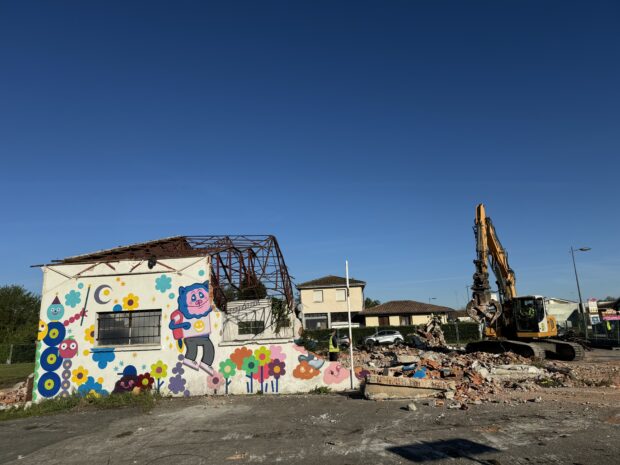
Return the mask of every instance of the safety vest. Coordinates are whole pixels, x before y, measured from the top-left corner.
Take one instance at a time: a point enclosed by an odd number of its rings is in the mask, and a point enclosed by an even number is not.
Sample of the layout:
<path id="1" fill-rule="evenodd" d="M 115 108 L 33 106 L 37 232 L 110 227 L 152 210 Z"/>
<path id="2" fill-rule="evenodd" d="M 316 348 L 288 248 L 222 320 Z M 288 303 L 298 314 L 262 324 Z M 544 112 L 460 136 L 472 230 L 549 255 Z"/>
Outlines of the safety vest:
<path id="1" fill-rule="evenodd" d="M 334 345 L 334 336 L 330 336 L 329 341 L 329 352 L 339 352 L 339 347 L 336 345 Z"/>

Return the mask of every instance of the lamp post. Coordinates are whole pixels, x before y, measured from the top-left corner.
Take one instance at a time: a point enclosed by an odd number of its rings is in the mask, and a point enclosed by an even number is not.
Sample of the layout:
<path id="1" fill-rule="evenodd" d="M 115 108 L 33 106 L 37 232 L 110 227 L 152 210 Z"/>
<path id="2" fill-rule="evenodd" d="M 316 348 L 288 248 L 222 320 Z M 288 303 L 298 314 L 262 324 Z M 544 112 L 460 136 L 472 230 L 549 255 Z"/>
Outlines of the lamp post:
<path id="1" fill-rule="evenodd" d="M 584 322 L 585 339 L 587 342 L 588 334 L 588 325 L 587 316 L 584 310 L 582 297 L 581 293 L 579 280 L 576 266 L 575 257 L 575 251 L 586 252 L 592 249 L 589 247 L 583 247 L 575 249 L 575 248 L 571 246 L 571 253 L 578 292 L 579 304 L 579 310 L 582 314 Z"/>

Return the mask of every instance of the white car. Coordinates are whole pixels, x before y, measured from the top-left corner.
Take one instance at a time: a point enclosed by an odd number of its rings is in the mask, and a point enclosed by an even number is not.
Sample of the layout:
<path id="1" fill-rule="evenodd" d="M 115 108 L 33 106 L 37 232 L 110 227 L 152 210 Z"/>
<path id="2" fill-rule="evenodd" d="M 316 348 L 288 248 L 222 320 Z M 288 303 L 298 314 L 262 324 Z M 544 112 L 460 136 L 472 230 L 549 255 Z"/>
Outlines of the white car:
<path id="1" fill-rule="evenodd" d="M 378 344 L 400 344 L 404 342 L 404 338 L 400 332 L 395 330 L 381 330 L 372 335 L 365 338 L 364 341 L 364 345 L 371 346 Z"/>

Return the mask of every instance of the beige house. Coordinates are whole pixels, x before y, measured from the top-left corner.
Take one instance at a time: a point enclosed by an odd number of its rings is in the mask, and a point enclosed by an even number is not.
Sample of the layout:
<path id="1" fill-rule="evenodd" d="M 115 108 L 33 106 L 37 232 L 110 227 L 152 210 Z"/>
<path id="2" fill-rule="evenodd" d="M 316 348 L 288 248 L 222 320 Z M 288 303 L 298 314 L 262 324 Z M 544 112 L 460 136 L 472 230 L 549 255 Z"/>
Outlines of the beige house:
<path id="1" fill-rule="evenodd" d="M 303 325 L 305 329 L 325 329 L 335 327 L 346 326 L 348 321 L 347 310 L 346 278 L 330 275 L 299 284 L 298 288 L 302 307 Z M 350 278 L 349 283 L 350 291 L 349 295 L 352 319 L 364 309 L 364 293 L 363 293 L 366 282 Z"/>
<path id="2" fill-rule="evenodd" d="M 380 305 L 363 310 L 359 315 L 363 318 L 367 327 L 399 326 L 418 325 L 427 323 L 431 315 L 435 314 L 440 316 L 443 323 L 447 322 L 448 315 L 452 314 L 455 310 L 451 308 L 409 300 L 403 300 L 399 301 L 390 301 Z"/>

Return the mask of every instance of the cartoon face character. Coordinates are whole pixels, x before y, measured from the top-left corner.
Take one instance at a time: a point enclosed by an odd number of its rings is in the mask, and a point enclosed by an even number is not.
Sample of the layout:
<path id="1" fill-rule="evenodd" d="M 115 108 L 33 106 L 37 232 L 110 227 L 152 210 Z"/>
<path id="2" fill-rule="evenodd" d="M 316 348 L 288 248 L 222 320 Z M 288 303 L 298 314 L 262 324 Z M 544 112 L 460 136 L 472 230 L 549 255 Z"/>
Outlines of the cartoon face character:
<path id="1" fill-rule="evenodd" d="M 198 283 L 185 287 L 179 287 L 178 302 L 179 309 L 186 318 L 199 318 L 208 314 L 211 310 L 211 305 L 208 286 L 208 282 L 203 283 Z"/>
<path id="2" fill-rule="evenodd" d="M 58 321 L 63 317 L 64 313 L 64 306 L 60 302 L 57 296 L 56 296 L 52 303 L 47 310 L 47 316 L 50 321 Z"/>
<path id="3" fill-rule="evenodd" d="M 40 342 L 42 340 L 46 337 L 48 330 L 48 325 L 42 320 L 39 321 L 38 329 L 38 333 L 37 338 Z"/>
<path id="4" fill-rule="evenodd" d="M 59 347 L 59 353 L 61 357 L 66 358 L 70 358 L 74 357 L 77 353 L 78 349 L 78 345 L 77 341 L 71 339 L 67 339 L 62 341 Z"/>

